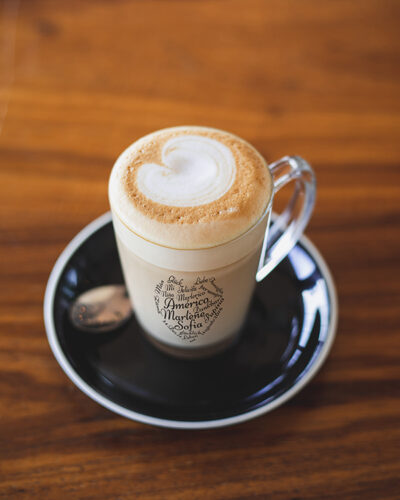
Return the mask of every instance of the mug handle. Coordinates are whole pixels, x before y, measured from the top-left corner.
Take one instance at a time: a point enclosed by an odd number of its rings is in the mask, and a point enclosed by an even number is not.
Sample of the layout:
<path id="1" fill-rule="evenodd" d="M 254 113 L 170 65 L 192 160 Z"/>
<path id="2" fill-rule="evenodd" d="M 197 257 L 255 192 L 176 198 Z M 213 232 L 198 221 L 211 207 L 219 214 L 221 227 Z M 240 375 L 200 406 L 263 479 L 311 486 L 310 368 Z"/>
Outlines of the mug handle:
<path id="1" fill-rule="evenodd" d="M 295 188 L 292 197 L 283 212 L 279 215 L 266 233 L 263 244 L 256 279 L 257 283 L 262 280 L 284 259 L 299 240 L 310 218 L 314 206 L 316 193 L 316 182 L 314 172 L 309 164 L 302 158 L 298 156 L 286 156 L 269 166 L 273 180 L 275 193 L 291 181 L 295 181 Z"/>

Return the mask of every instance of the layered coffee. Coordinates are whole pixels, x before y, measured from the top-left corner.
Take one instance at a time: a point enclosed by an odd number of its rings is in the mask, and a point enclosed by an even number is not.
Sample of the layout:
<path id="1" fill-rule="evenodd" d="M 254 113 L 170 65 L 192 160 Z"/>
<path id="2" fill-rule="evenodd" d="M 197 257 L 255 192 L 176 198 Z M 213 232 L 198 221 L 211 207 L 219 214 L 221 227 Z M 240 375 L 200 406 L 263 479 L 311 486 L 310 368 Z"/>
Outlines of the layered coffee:
<path id="1" fill-rule="evenodd" d="M 210 354 L 224 348 L 235 339 L 243 323 L 254 286 L 254 278 L 269 217 L 273 185 L 269 169 L 261 155 L 247 142 L 229 133 L 204 127 L 176 127 L 155 132 L 135 142 L 120 156 L 114 166 L 109 182 L 109 195 L 117 244 L 126 283 L 137 319 L 150 340 L 166 351 L 181 356 L 201 356 Z"/>
<path id="2" fill-rule="evenodd" d="M 157 131 L 135 142 L 116 161 L 110 178 L 109 196 L 115 234 L 124 277 L 137 320 L 150 340 L 166 352 L 181 357 L 198 357 L 211 355 L 225 348 L 239 336 L 257 279 L 263 279 L 288 253 L 298 240 L 311 213 L 315 195 L 315 181 L 312 169 L 301 157 L 285 157 L 269 167 L 259 153 L 247 142 L 229 133 L 211 128 L 186 126 Z M 293 198 L 272 230 L 275 237 L 270 247 L 267 243 L 274 191 L 292 180 L 296 182 Z M 284 234 L 276 241 L 277 232 L 282 229 Z"/>
<path id="3" fill-rule="evenodd" d="M 249 143 L 229 133 L 209 128 L 187 126 L 161 130 L 144 137 L 133 144 L 121 154 L 114 166 L 109 183 L 109 196 L 114 213 L 127 228 L 139 236 L 155 244 L 178 249 L 203 249 L 223 244 L 236 238 L 244 233 L 258 221 L 265 211 L 271 198 L 272 188 L 271 176 L 264 159 Z"/>

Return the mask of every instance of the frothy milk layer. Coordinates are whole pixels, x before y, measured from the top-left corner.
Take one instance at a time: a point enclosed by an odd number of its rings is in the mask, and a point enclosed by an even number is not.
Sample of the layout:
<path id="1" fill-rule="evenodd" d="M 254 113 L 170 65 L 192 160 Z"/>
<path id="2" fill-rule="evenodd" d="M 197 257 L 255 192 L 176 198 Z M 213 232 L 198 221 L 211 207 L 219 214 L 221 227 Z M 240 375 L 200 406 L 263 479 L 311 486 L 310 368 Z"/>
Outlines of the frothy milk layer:
<path id="1" fill-rule="evenodd" d="M 121 154 L 115 164 L 110 177 L 109 190 L 110 203 L 114 213 L 127 227 L 140 236 L 157 244 L 180 249 L 197 249 L 210 247 L 225 243 L 241 235 L 254 225 L 264 212 L 271 198 L 272 180 L 265 160 L 250 144 L 231 134 L 211 128 L 186 126 L 161 130 L 144 137 L 133 144 Z"/>

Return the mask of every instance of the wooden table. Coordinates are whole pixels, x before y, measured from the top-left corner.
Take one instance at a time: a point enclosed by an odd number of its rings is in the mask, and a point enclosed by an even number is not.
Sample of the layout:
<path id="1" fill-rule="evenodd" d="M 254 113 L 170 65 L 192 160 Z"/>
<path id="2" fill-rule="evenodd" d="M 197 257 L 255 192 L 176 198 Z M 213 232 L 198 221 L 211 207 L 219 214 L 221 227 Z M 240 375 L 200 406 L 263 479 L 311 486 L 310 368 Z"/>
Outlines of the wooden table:
<path id="1" fill-rule="evenodd" d="M 295 0 L 202 0 L 104 1 L 2 0 L 0 71 L 1 124 L 0 147 L 0 264 L 1 268 L 0 307 L 0 498 L 55 499 L 266 499 L 400 499 L 399 315 L 400 311 L 399 240 L 400 202 L 400 2 L 379 0 L 339 1 Z M 47 343 L 42 316 L 42 302 L 47 277 L 60 251 L 81 227 L 108 209 L 107 179 L 115 157 L 133 140 L 153 130 L 179 124 L 201 124 L 230 130 L 250 141 L 271 161 L 287 154 L 301 154 L 313 164 L 318 178 L 318 203 L 307 233 L 329 262 L 338 287 L 340 314 L 337 338 L 330 357 L 316 378 L 289 403 L 269 414 L 236 427 L 198 432 L 171 431 L 125 420 L 100 407 L 75 388 L 56 363 Z"/>

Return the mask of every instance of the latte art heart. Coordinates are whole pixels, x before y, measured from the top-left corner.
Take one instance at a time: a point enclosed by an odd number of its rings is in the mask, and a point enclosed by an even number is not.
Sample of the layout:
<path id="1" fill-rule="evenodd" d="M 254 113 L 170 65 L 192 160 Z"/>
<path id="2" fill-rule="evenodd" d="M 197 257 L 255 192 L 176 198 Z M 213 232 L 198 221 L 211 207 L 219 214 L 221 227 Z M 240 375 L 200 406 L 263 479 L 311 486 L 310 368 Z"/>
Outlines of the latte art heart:
<path id="1" fill-rule="evenodd" d="M 235 179 L 236 171 L 235 159 L 228 147 L 216 140 L 196 135 L 185 135 L 168 140 L 162 150 L 162 159 L 163 165 L 152 163 L 143 164 L 139 169 L 137 175 L 137 185 L 140 192 L 150 199 L 163 205 L 184 207 L 191 206 L 196 206 L 210 203 L 222 197 L 231 187 Z"/>
<path id="2" fill-rule="evenodd" d="M 187 126 L 166 129 L 154 132 L 140 139 L 127 148 L 116 161 L 110 178 L 109 189 L 110 204 L 113 212 L 127 228 L 137 235 L 155 244 L 180 249 L 199 249 L 217 246 L 234 239 L 243 234 L 264 214 L 272 195 L 272 179 L 265 160 L 249 143 L 227 132 L 205 127 Z"/>

